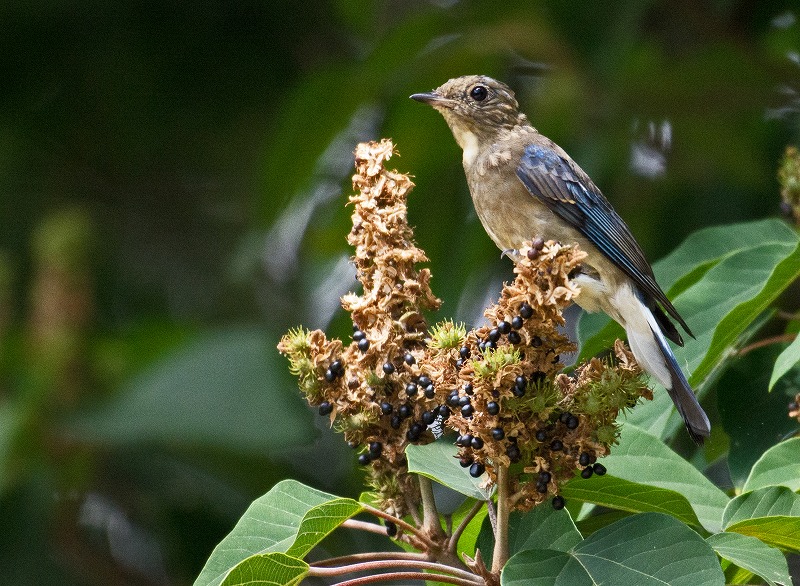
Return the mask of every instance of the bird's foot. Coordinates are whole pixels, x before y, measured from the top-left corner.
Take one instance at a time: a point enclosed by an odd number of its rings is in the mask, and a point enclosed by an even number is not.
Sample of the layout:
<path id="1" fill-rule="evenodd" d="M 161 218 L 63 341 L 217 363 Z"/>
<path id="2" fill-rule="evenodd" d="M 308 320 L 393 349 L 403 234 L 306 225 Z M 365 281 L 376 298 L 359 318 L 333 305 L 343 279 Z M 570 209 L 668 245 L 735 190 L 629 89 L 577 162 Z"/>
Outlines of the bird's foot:
<path id="1" fill-rule="evenodd" d="M 514 248 L 510 248 L 502 251 L 501 254 L 501 260 L 503 257 L 507 257 L 513 261 L 517 262 L 516 261 L 519 257 L 519 250 Z"/>

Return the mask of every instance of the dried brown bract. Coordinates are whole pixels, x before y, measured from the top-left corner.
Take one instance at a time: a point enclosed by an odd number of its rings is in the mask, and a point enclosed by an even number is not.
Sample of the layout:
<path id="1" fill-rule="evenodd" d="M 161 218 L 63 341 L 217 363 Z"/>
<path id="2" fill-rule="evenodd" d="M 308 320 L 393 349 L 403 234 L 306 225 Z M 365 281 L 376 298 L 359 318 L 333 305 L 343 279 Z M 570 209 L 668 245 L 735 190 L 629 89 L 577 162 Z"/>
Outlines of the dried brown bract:
<path id="1" fill-rule="evenodd" d="M 524 510 L 557 493 L 559 485 L 580 471 L 584 477 L 605 471 L 596 458 L 607 454 L 618 433 L 614 422 L 619 411 L 651 393 L 639 380 L 640 369 L 622 342 L 615 344 L 616 363 L 594 359 L 578 368 L 571 377 L 561 373 L 560 355 L 576 350 L 574 344 L 558 329 L 564 322 L 561 312 L 580 292 L 570 277 L 586 254 L 577 247 L 538 239 L 524 246 L 516 257 L 515 280 L 504 286 L 498 301 L 484 311 L 488 325 L 469 331 L 462 325 L 445 320 L 429 330 L 423 311 L 437 310 L 441 303 L 430 290 L 430 270 L 415 267 L 428 259 L 413 241 L 413 233 L 407 222 L 406 197 L 413 185 L 408 176 L 384 169 L 384 164 L 394 152 L 391 141 L 361 143 L 356 150 L 355 194 L 348 199 L 354 208 L 348 242 L 355 247 L 354 263 L 364 292 L 345 295 L 341 304 L 351 315 L 355 329 L 350 344 L 328 339 L 322 331 L 291 330 L 281 341 L 278 349 L 289 357 L 291 369 L 310 403 L 317 406 L 352 446 L 361 448 L 360 464 L 370 466 L 370 481 L 384 510 L 400 516 L 408 511 L 408 502 L 418 502 L 416 485 L 406 471 L 405 448 L 408 443 L 427 443 L 447 428 L 457 432 L 458 458 L 471 475 L 495 482 L 498 466 L 509 468 L 514 505 Z"/>

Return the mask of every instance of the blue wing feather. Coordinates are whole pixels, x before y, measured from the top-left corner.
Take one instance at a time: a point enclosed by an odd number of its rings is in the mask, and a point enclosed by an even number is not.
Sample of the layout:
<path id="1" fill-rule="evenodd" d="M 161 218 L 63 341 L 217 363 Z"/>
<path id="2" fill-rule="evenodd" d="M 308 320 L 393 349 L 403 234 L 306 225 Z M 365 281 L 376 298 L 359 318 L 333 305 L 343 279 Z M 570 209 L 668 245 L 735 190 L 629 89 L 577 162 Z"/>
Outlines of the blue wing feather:
<path id="1" fill-rule="evenodd" d="M 691 335 L 691 331 L 655 280 L 652 270 L 641 249 L 627 226 L 589 177 L 554 144 L 550 145 L 536 143 L 527 146 L 517 168 L 517 175 L 529 192 L 560 217 L 576 228 L 615 264 L 630 277 L 646 297 L 657 303 Z M 682 344 L 680 336 L 665 318 L 659 320 L 665 334 L 677 343 Z"/>

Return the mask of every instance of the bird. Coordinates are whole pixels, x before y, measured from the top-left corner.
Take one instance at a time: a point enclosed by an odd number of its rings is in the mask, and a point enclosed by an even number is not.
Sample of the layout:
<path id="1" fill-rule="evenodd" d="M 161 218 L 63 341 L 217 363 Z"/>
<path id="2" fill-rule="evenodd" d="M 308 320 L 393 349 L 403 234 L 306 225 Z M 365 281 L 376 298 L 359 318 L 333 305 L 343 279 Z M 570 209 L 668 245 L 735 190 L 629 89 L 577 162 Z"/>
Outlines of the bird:
<path id="1" fill-rule="evenodd" d="M 588 312 L 605 312 L 625 329 L 629 345 L 639 365 L 666 389 L 694 442 L 700 446 L 710 434 L 710 422 L 680 368 L 667 339 L 683 347 L 683 340 L 671 318 L 678 322 L 688 335 L 693 336 L 689 327 L 658 284 L 641 248 L 628 227 L 584 170 L 557 144 L 537 131 L 521 111 L 513 91 L 505 84 L 487 76 L 471 75 L 451 79 L 432 92 L 412 94 L 411 99 L 428 104 L 442 114 L 463 152 L 462 162 L 474 207 L 485 230 L 499 248 L 511 256 L 527 241 L 538 238 L 576 244 L 588 254 L 573 277 L 580 290 L 575 302 Z"/>

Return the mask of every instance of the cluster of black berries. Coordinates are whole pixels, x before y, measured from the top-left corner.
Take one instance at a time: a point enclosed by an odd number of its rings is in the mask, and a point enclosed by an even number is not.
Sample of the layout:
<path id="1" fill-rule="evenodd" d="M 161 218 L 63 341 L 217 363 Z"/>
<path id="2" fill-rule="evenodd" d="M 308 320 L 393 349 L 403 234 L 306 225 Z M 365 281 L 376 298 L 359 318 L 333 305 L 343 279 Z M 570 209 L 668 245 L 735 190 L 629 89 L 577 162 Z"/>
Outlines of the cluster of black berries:
<path id="1" fill-rule="evenodd" d="M 514 316 L 510 322 L 505 320 L 499 321 L 495 327 L 489 330 L 487 337 L 478 343 L 478 348 L 482 353 L 488 350 L 497 348 L 502 336 L 506 336 L 510 345 L 518 345 L 522 342 L 522 338 L 518 331 L 523 327 L 525 320 L 533 316 L 533 309 L 526 301 L 520 305 L 519 314 Z M 538 336 L 534 336 L 531 341 L 531 345 L 535 347 L 541 346 L 542 341 Z"/>

